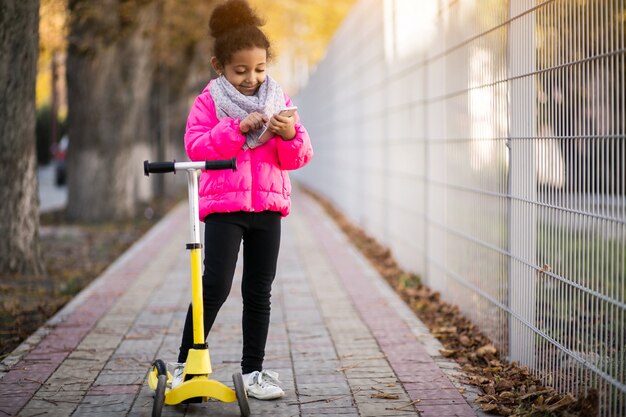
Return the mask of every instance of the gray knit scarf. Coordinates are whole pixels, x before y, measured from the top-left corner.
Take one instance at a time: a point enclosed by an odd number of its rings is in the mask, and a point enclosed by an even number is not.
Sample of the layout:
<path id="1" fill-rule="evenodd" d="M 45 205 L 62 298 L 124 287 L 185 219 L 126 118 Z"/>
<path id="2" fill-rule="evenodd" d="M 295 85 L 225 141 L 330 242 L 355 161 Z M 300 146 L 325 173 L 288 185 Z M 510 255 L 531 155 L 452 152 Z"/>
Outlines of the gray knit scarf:
<path id="1" fill-rule="evenodd" d="M 285 101 L 283 92 L 280 86 L 268 75 L 257 91 L 254 96 L 246 96 L 241 93 L 222 75 L 213 81 L 209 87 L 209 91 L 215 103 L 217 116 L 220 120 L 227 116 L 234 119 L 242 120 L 253 112 L 259 112 L 265 114 L 269 119 L 274 114 L 281 110 L 285 107 Z M 253 149 L 263 144 L 259 139 L 263 129 L 250 130 L 246 135 L 246 142 L 242 149 Z"/>

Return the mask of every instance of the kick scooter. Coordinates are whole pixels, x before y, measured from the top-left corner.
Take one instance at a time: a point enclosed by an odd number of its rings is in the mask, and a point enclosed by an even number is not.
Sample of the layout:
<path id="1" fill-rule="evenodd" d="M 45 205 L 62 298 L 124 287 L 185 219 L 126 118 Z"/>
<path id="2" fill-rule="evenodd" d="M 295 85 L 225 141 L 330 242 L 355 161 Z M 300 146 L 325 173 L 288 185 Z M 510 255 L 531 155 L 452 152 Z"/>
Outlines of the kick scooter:
<path id="1" fill-rule="evenodd" d="M 187 172 L 189 208 L 191 231 L 191 242 L 185 246 L 190 251 L 191 265 L 192 310 L 193 328 L 193 347 L 189 352 L 183 375 L 183 383 L 171 389 L 166 384 L 172 380 L 172 376 L 167 370 L 165 363 L 160 359 L 154 361 L 148 380 L 149 387 L 155 391 L 152 417 L 160 417 L 164 403 L 170 405 L 176 404 L 207 401 L 211 398 L 226 402 L 237 402 L 242 416 L 247 417 L 251 414 L 241 372 L 232 374 L 234 390 L 219 382 L 208 377 L 212 372 L 208 347 L 204 337 L 201 267 L 201 250 L 198 193 L 198 178 L 201 170 L 236 169 L 236 159 L 222 160 L 191 162 L 152 162 L 144 161 L 144 173 L 147 177 L 151 173 L 169 173 L 183 170 Z"/>

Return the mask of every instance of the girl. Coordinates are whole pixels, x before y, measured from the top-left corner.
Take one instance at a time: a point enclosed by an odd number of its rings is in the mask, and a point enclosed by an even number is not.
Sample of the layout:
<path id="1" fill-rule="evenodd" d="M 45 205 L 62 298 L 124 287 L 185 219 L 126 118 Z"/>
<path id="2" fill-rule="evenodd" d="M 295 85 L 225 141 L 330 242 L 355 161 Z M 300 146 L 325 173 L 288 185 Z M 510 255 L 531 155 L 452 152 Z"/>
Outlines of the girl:
<path id="1" fill-rule="evenodd" d="M 276 114 L 293 103 L 266 72 L 267 61 L 270 55 L 270 43 L 259 27 L 262 22 L 245 0 L 230 0 L 215 9 L 209 23 L 211 34 L 215 39 L 214 52 L 210 62 L 218 75 L 196 99 L 188 117 L 185 139 L 185 149 L 191 161 L 237 158 L 237 171 L 207 171 L 202 173 L 199 188 L 200 217 L 205 221 L 205 253 L 203 283 L 204 327 L 208 334 L 222 305 L 230 292 L 240 244 L 243 239 L 243 268 L 242 285 L 243 307 L 243 350 L 241 366 L 248 395 L 260 399 L 276 399 L 284 395 L 275 372 L 262 370 L 270 317 L 271 285 L 275 277 L 281 230 L 281 217 L 289 215 L 291 185 L 287 171 L 307 165 L 313 154 L 308 133 L 300 123 L 296 113 L 292 118 Z M 186 318 L 178 360 L 174 370 L 173 387 L 182 382 L 182 374 L 189 349 L 193 343 L 191 306 Z M 274 136 L 264 143 L 258 139 L 266 123 Z"/>

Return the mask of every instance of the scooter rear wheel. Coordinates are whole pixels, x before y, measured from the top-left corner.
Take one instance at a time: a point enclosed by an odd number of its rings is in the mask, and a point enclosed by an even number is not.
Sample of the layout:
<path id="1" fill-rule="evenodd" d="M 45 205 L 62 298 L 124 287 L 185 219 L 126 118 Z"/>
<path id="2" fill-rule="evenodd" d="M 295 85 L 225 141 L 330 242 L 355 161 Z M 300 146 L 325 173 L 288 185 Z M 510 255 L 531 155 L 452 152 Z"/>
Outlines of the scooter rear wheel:
<path id="1" fill-rule="evenodd" d="M 241 373 L 234 373 L 232 376 L 233 381 L 236 395 L 242 417 L 246 417 L 250 416 L 250 409 L 248 399 L 243 380 Z"/>
<path id="2" fill-rule="evenodd" d="M 167 375 L 158 375 L 158 381 L 157 386 L 154 395 L 154 400 L 152 413 L 152 417 L 161 417 L 163 407 L 165 398 L 165 392 L 167 380 Z"/>

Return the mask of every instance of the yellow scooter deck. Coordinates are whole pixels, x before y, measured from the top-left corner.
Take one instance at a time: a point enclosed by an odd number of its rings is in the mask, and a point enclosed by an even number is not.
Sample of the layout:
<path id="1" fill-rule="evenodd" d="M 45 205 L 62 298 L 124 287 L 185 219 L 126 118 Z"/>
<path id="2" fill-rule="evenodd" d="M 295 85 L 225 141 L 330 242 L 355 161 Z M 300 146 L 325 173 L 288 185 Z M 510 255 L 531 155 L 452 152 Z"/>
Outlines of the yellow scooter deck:
<path id="1" fill-rule="evenodd" d="M 215 399 L 225 402 L 233 402 L 238 400 L 235 391 L 218 381 L 210 379 L 208 376 L 212 371 L 208 349 L 190 349 L 186 366 L 183 375 L 184 382 L 172 389 L 166 387 L 164 404 L 179 404 L 187 400 L 194 398 L 201 398 L 205 401 L 209 398 Z M 151 389 L 156 390 L 158 379 L 158 371 L 155 367 L 149 375 L 148 383 Z M 168 382 L 171 383 L 172 379 L 172 375 L 168 371 Z M 187 380 L 187 375 L 191 376 Z"/>
<path id="2" fill-rule="evenodd" d="M 165 404 L 172 405 L 179 404 L 194 398 L 201 398 L 205 401 L 211 398 L 224 402 L 233 402 L 237 401 L 236 393 L 232 389 L 218 381 L 210 379 L 206 376 L 195 376 L 179 385 L 173 389 L 166 389 L 165 394 Z M 151 389 L 156 389 L 157 383 L 157 375 L 156 370 L 150 373 L 148 382 Z M 171 381 L 171 376 L 168 372 L 168 381 Z"/>

